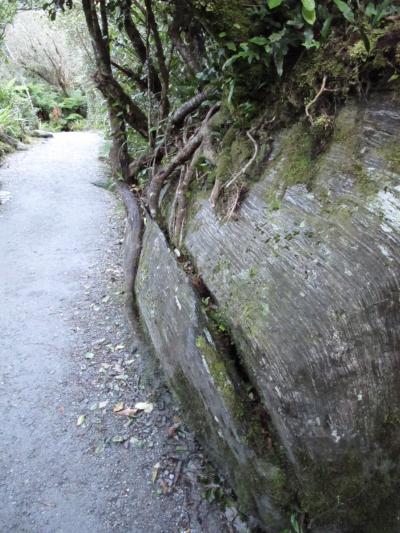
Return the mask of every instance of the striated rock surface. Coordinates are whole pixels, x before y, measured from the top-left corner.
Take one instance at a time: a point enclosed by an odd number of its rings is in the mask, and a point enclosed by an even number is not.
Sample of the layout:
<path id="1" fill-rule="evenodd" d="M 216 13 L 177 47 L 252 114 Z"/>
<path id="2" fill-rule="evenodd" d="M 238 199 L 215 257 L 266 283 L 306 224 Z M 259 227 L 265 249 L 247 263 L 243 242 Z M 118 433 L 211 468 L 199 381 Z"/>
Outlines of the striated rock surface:
<path id="1" fill-rule="evenodd" d="M 222 222 L 202 193 L 193 200 L 184 246 L 218 305 L 221 318 L 229 327 L 237 352 L 219 347 L 200 301 L 162 234 L 151 222 L 147 226 L 136 289 L 141 314 L 159 359 L 212 457 L 229 477 L 246 509 L 259 517 L 268 531 L 278 531 L 286 511 L 295 504 L 312 518 L 311 526 L 322 531 L 395 531 L 399 506 L 400 470 L 397 462 L 400 449 L 400 347 L 399 254 L 400 198 L 400 105 L 389 95 L 379 95 L 365 104 L 348 104 L 339 114 L 333 139 L 325 152 L 313 157 L 311 141 L 300 124 L 280 133 L 269 161 L 247 195 L 235 220 Z M 255 389 L 250 401 L 246 389 L 250 384 Z M 256 420 L 254 432 L 249 422 Z"/>

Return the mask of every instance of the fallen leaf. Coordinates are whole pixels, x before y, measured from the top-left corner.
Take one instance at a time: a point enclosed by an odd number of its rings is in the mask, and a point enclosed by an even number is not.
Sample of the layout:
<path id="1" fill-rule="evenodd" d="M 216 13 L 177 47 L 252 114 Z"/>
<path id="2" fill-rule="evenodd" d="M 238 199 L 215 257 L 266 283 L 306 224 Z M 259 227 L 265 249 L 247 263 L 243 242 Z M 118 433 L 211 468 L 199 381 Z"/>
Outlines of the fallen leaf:
<path id="1" fill-rule="evenodd" d="M 127 438 L 119 435 L 112 437 L 111 441 L 114 443 L 121 443 L 125 442 L 126 439 Z"/>
<path id="2" fill-rule="evenodd" d="M 82 426 L 82 425 L 85 421 L 85 415 L 80 415 L 77 420 L 77 423 L 75 424 L 79 427 Z"/>
<path id="3" fill-rule="evenodd" d="M 115 413 L 122 411 L 124 408 L 124 403 L 122 402 L 118 402 L 118 403 L 114 405 L 113 410 L 114 414 Z"/>
<path id="4" fill-rule="evenodd" d="M 116 414 L 122 416 L 128 416 L 130 417 L 136 415 L 139 411 L 139 409 L 135 408 L 125 408 L 125 409 L 117 411 L 115 411 Z"/>
<path id="5" fill-rule="evenodd" d="M 153 468 L 152 470 L 151 479 L 152 483 L 154 484 L 157 478 L 161 464 L 160 466 L 160 463 L 156 463 Z"/>
<path id="6" fill-rule="evenodd" d="M 131 437 L 130 439 L 130 443 L 134 446 L 140 448 L 142 448 L 144 445 L 143 441 L 140 439 L 136 437 Z"/>
<path id="7" fill-rule="evenodd" d="M 170 488 L 168 484 L 165 480 L 161 480 L 160 483 L 161 488 L 164 495 L 168 495 L 170 491 Z"/>
<path id="8" fill-rule="evenodd" d="M 139 402 L 135 404 L 135 409 L 143 411 L 148 414 L 152 412 L 154 408 L 154 406 L 152 403 L 144 402 Z"/>
<path id="9" fill-rule="evenodd" d="M 172 438 L 176 436 L 177 432 L 181 425 L 180 421 L 179 423 L 176 423 L 172 426 L 167 428 L 167 434 L 169 438 Z"/>
<path id="10" fill-rule="evenodd" d="M 115 346 L 115 350 L 123 350 L 125 347 L 125 345 L 123 344 L 119 344 Z"/>

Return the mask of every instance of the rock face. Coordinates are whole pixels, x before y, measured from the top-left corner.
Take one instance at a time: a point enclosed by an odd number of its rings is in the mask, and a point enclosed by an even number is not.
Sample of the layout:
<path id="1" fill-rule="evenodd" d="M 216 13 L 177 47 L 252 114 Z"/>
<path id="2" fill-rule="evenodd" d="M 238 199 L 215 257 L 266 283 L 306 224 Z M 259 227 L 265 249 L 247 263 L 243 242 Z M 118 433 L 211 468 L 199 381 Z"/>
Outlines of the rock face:
<path id="1" fill-rule="evenodd" d="M 203 443 L 209 448 L 211 456 L 231 481 L 246 511 L 258 517 L 269 531 L 279 531 L 293 502 L 311 517 L 314 531 L 395 531 L 399 506 L 400 470 L 397 459 L 400 449 L 400 304 L 399 297 L 400 253 L 400 106 L 388 95 L 381 95 L 364 104 L 349 104 L 340 112 L 331 144 L 323 154 L 312 157 L 310 140 L 299 124 L 279 135 L 269 161 L 247 195 L 235 220 L 221 222 L 203 193 L 194 198 L 184 246 L 219 306 L 219 319 L 228 325 L 236 350 L 220 346 L 214 334 L 216 323 L 205 314 L 202 303 L 157 226 L 148 223 L 135 291 L 144 323 L 156 352 Z"/>

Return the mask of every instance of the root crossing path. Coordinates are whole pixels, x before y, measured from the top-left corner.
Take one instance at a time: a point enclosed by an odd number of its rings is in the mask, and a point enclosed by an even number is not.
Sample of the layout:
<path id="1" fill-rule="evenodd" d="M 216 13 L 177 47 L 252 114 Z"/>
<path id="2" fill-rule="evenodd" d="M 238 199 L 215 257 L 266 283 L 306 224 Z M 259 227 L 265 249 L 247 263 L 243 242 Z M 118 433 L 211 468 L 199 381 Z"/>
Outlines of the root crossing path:
<path id="1" fill-rule="evenodd" d="M 167 392 L 144 387 L 142 356 L 129 333 L 123 314 L 123 287 L 120 263 L 123 215 L 117 201 L 108 191 L 92 184 L 104 178 L 104 171 L 98 157 L 102 139 L 94 133 L 60 133 L 49 141 L 36 143 L 29 151 L 12 155 L 0 169 L 1 198 L 6 199 L 0 210 L 0 532 L 67 533 L 210 531 L 226 531 L 218 511 L 206 506 L 195 486 L 202 459 L 189 433 L 175 430 L 180 426 L 179 414 Z M 135 417 L 118 416 L 115 411 L 132 406 L 139 401 L 151 403 L 153 411 Z M 172 425 L 175 432 L 167 434 Z"/>

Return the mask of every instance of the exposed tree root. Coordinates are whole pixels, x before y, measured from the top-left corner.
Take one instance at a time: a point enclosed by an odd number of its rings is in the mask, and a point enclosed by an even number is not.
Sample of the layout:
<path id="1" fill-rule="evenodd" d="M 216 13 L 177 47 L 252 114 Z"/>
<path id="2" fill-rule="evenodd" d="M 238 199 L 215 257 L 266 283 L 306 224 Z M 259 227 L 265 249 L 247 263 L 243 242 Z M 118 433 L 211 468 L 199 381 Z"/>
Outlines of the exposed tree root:
<path id="1" fill-rule="evenodd" d="M 219 109 L 219 104 L 215 104 L 208 112 L 207 115 L 199 129 L 196 132 L 190 139 L 178 152 L 169 164 L 154 176 L 151 181 L 148 188 L 147 193 L 148 204 L 151 216 L 155 218 L 158 211 L 159 198 L 162 187 L 164 183 L 175 170 L 190 159 L 195 153 L 209 133 L 208 123 L 213 114 Z"/>
<path id="2" fill-rule="evenodd" d="M 215 208 L 223 185 L 221 181 L 217 178 L 214 183 L 214 184 L 210 197 L 210 202 L 212 207 Z"/>
<path id="3" fill-rule="evenodd" d="M 240 205 L 242 199 L 246 190 L 243 184 L 235 183 L 233 190 L 231 189 L 229 190 L 233 192 L 231 192 L 228 197 L 226 210 L 226 214 L 223 220 L 225 223 L 231 220 L 238 209 Z"/>
<path id="4" fill-rule="evenodd" d="M 204 91 L 199 93 L 189 100 L 178 109 L 173 115 L 171 121 L 172 125 L 176 128 L 178 128 L 182 126 L 186 117 L 197 109 L 210 95 L 210 91 Z"/>
<path id="5" fill-rule="evenodd" d="M 321 86 L 319 90 L 315 96 L 305 107 L 305 113 L 311 124 L 312 125 L 314 125 L 314 120 L 311 114 L 310 113 L 310 109 L 318 100 L 323 93 L 325 90 L 326 92 L 327 75 L 324 75 L 323 80 Z"/>
<path id="6" fill-rule="evenodd" d="M 126 183 L 117 181 L 116 188 L 124 204 L 127 213 L 125 237 L 124 240 L 124 250 L 123 265 L 126 287 L 126 307 L 131 325 L 134 330 L 134 334 L 143 341 L 143 335 L 140 328 L 139 313 L 135 296 L 135 285 L 142 248 L 143 238 L 145 226 L 141 206 L 136 195 Z"/>
<path id="7" fill-rule="evenodd" d="M 177 204 L 177 208 L 174 231 L 174 237 L 179 247 L 181 245 L 183 234 L 184 221 L 185 221 L 187 209 L 187 194 L 188 188 L 193 177 L 195 171 L 194 167 L 196 163 L 197 159 L 196 154 L 189 165 L 187 165 L 182 180 L 180 180 L 176 193 Z"/>
<path id="8" fill-rule="evenodd" d="M 253 155 L 242 169 L 230 180 L 224 185 L 224 188 L 228 189 L 231 185 L 237 181 L 241 176 L 245 175 L 247 171 L 256 159 L 258 154 L 258 149 L 259 151 L 258 145 L 251 133 L 249 130 L 246 134 L 249 139 L 250 139 L 254 146 L 254 150 Z"/>

